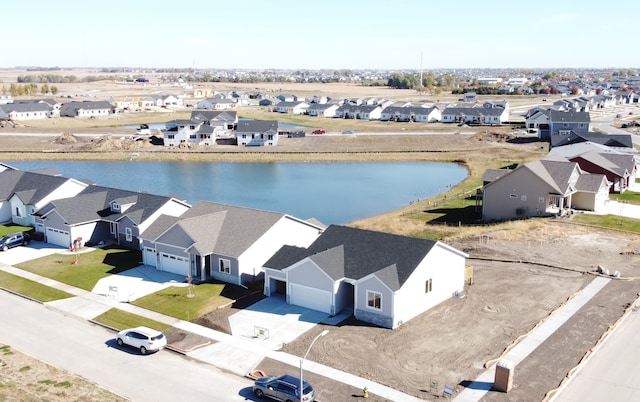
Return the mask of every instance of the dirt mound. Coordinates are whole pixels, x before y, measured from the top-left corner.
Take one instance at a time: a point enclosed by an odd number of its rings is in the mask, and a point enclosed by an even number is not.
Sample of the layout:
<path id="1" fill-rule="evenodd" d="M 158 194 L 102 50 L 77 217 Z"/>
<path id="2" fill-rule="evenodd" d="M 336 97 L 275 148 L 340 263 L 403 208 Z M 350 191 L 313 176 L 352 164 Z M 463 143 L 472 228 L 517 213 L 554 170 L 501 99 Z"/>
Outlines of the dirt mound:
<path id="1" fill-rule="evenodd" d="M 90 151 L 134 151 L 141 150 L 145 148 L 153 146 L 148 139 L 136 139 L 128 137 L 101 137 L 101 138 L 92 140 L 88 143 L 82 145 L 79 149 Z"/>
<path id="2" fill-rule="evenodd" d="M 74 144 L 79 142 L 79 141 L 77 137 L 70 133 L 63 133 L 61 136 L 57 137 L 54 141 L 54 143 L 62 145 Z"/>
<path id="3" fill-rule="evenodd" d="M 492 131 L 487 130 L 485 131 L 481 131 L 476 134 L 471 138 L 478 141 L 499 142 L 506 142 L 515 138 L 517 138 L 513 134 L 508 132 Z"/>

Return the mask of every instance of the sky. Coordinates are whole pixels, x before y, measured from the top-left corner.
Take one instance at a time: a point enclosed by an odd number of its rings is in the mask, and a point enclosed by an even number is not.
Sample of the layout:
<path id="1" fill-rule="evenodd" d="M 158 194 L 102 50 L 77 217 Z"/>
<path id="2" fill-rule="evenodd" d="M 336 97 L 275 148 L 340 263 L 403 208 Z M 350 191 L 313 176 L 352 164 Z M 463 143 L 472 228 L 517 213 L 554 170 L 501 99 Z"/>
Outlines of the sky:
<path id="1" fill-rule="evenodd" d="M 511 0 L 393 0 L 181 0 L 121 0 L 99 1 L 73 0 L 31 0 L 27 2 L 6 0 L 2 6 L 3 50 L 0 54 L 0 68 L 27 66 L 54 67 L 113 67 L 152 68 L 334 70 L 382 69 L 387 70 L 420 69 L 509 68 L 640 68 L 640 53 L 637 48 L 639 33 L 635 19 L 640 13 L 640 2 L 633 0 L 539 0 L 533 1 Z"/>

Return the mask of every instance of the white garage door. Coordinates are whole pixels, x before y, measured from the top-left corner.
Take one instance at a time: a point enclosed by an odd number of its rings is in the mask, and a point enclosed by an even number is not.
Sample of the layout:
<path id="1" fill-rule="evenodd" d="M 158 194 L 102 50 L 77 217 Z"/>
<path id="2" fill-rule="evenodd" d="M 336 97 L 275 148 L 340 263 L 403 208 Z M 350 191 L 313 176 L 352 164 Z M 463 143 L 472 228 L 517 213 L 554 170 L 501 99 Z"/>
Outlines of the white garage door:
<path id="1" fill-rule="evenodd" d="M 143 260 L 146 265 L 156 267 L 157 263 L 156 249 L 145 247 L 143 251 Z"/>
<path id="2" fill-rule="evenodd" d="M 295 284 L 290 284 L 290 302 L 291 304 L 330 314 L 331 312 L 331 294 L 330 292 Z"/>
<path id="3" fill-rule="evenodd" d="M 173 273 L 187 277 L 189 272 L 189 262 L 188 258 L 167 254 L 162 253 L 160 256 L 160 266 L 158 267 L 160 270 Z"/>
<path id="4" fill-rule="evenodd" d="M 51 228 L 47 228 L 46 239 L 47 243 L 57 245 L 66 248 L 70 247 L 70 241 L 69 232 L 63 231 L 56 229 Z"/>

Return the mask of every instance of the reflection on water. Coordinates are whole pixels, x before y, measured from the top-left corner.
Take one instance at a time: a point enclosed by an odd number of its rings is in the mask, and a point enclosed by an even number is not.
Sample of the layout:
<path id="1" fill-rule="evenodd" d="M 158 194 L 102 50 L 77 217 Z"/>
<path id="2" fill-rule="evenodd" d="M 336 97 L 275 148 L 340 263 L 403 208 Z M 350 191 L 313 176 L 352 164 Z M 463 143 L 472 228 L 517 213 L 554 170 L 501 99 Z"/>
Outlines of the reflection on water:
<path id="1" fill-rule="evenodd" d="M 449 188 L 466 178 L 467 172 L 464 167 L 452 163 L 426 162 L 370 162 L 292 163 L 284 162 L 262 163 L 206 162 L 154 162 L 133 160 L 129 161 L 30 161 L 12 162 L 8 164 L 24 170 L 55 167 L 63 176 L 79 179 L 88 179 L 99 185 L 162 195 L 175 195 L 191 204 L 203 200 L 289 214 L 302 219 L 315 218 L 326 224 L 342 224 L 404 207 L 413 202 L 446 192 Z"/>

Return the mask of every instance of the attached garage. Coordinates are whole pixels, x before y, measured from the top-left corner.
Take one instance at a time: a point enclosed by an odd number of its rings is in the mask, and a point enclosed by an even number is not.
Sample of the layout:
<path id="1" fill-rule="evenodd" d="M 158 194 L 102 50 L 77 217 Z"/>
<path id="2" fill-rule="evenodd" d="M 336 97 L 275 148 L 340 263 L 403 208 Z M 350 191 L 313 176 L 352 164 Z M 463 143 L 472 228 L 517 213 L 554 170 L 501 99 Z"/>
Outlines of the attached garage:
<path id="1" fill-rule="evenodd" d="M 143 260 L 144 264 L 149 266 L 156 267 L 158 263 L 157 260 L 156 252 L 155 248 L 145 247 L 144 246 L 143 253 Z"/>
<path id="2" fill-rule="evenodd" d="M 290 284 L 290 298 L 289 302 L 290 304 L 326 313 L 331 315 L 331 307 L 332 301 L 330 292 L 296 284 Z"/>
<path id="3" fill-rule="evenodd" d="M 160 256 L 158 269 L 162 271 L 168 272 L 184 276 L 188 276 L 190 266 L 189 262 L 189 258 L 163 253 L 161 253 Z"/>
<path id="4" fill-rule="evenodd" d="M 70 247 L 70 239 L 69 232 L 60 230 L 53 228 L 47 228 L 46 233 L 46 241 L 47 243 L 55 245 L 66 248 Z"/>

